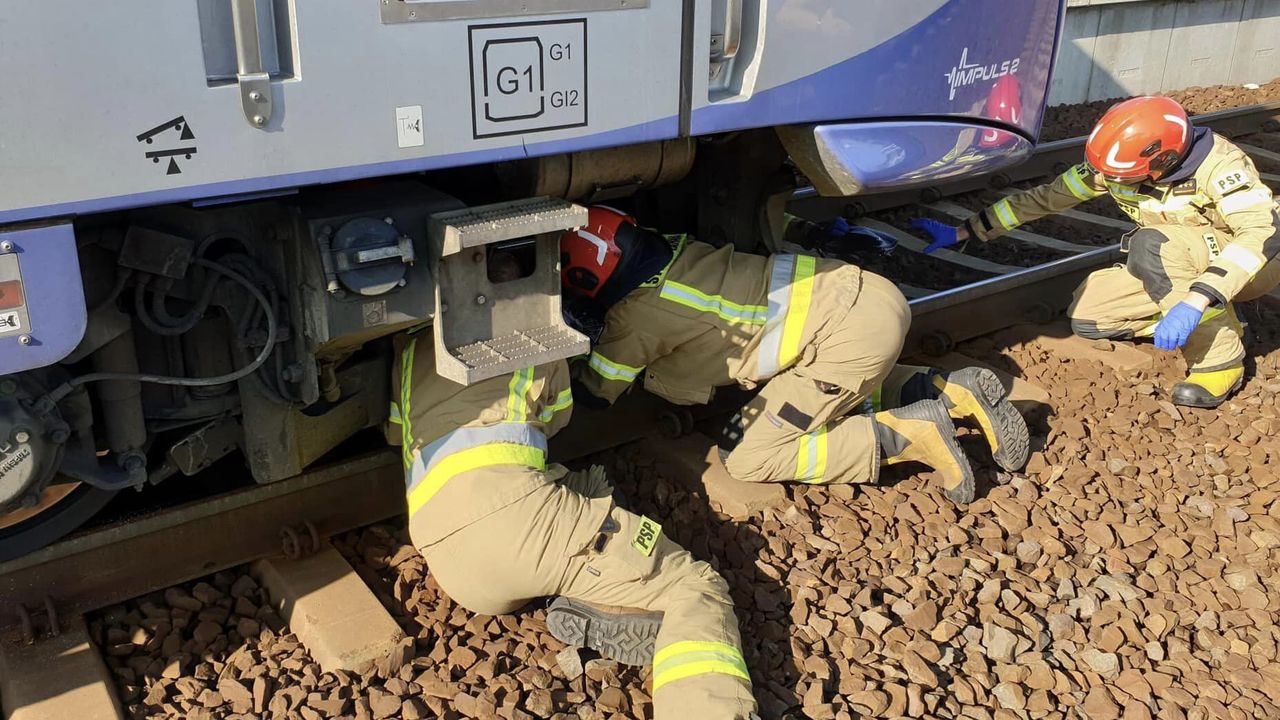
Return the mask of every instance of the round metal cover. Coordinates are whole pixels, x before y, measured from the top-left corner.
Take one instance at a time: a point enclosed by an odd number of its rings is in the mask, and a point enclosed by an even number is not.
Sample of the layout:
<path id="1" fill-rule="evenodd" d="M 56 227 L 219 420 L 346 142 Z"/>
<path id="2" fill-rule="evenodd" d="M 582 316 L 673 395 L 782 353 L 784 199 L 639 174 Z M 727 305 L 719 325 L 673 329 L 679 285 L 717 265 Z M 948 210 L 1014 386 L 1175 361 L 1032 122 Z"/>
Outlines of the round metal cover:
<path id="1" fill-rule="evenodd" d="M 397 253 L 396 257 L 360 263 L 357 254 L 363 251 L 369 251 L 389 247 L 393 249 L 397 246 L 400 234 L 393 224 L 377 218 L 362 217 L 348 221 L 337 230 L 331 244 L 339 281 L 349 291 L 365 296 L 381 295 L 397 287 L 404 278 L 407 270 Z"/>

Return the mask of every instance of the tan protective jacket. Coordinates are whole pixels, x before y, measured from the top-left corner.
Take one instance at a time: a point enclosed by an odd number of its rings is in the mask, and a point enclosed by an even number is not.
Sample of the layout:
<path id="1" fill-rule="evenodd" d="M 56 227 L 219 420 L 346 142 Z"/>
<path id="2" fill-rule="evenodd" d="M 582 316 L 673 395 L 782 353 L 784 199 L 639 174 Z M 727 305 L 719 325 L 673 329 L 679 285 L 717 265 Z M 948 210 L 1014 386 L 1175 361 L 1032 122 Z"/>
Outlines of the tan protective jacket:
<path id="1" fill-rule="evenodd" d="M 398 354 L 390 418 L 393 429 L 398 426 L 406 473 L 409 515 L 419 527 L 428 528 L 424 536 L 415 536 L 415 543 L 430 544 L 528 495 L 539 487 L 560 477 L 546 471 L 547 439 L 568 424 L 573 406 L 567 365 L 562 361 L 518 371 L 507 377 L 465 386 L 435 376 L 434 344 L 430 331 L 397 337 Z M 485 474 L 477 479 L 480 470 L 505 465 L 507 472 Z M 602 517 L 583 519 L 598 524 Z"/>
<path id="2" fill-rule="evenodd" d="M 1122 210 L 1141 227 L 1172 225 L 1216 231 L 1215 236 L 1226 241 L 1207 270 L 1192 284 L 1222 302 L 1230 301 L 1269 260 L 1280 251 L 1280 216 L 1270 189 L 1261 179 L 1251 159 L 1230 141 L 1215 134 L 1212 148 L 1192 178 L 1178 183 L 1145 183 L 1136 187 L 1107 181 L 1085 162 L 1074 166 L 1047 184 L 1006 197 L 965 222 L 971 234 L 981 241 L 991 240 L 1018 226 L 1073 207 L 1109 192 Z"/>
<path id="3" fill-rule="evenodd" d="M 588 392 L 612 403 L 643 373 L 645 389 L 678 404 L 708 403 L 715 387 L 739 383 L 751 387 L 806 359 L 815 339 L 842 310 L 847 311 L 857 294 L 861 270 L 841 262 L 798 255 L 756 256 L 679 237 L 671 239 L 676 246 L 674 259 L 662 272 L 626 296 L 607 313 L 604 332 L 587 362 L 576 366 L 575 373 Z M 839 385 L 839 376 L 828 380 Z"/>

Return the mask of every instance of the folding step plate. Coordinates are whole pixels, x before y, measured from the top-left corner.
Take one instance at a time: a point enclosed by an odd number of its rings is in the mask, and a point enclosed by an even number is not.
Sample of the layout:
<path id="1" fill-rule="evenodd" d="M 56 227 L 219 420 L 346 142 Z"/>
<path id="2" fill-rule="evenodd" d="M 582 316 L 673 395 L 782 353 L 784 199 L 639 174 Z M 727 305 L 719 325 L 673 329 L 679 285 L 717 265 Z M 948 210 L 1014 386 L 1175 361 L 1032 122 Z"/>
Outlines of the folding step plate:
<path id="1" fill-rule="evenodd" d="M 432 214 L 429 229 L 435 267 L 437 307 L 440 311 L 434 325 L 438 374 L 466 385 L 528 367 L 584 354 L 590 350 L 589 338 L 566 325 L 561 312 L 559 238 L 562 231 L 582 227 L 588 221 L 586 208 L 560 199 L 534 198 Z M 490 282 L 488 245 L 509 241 L 525 241 L 534 245 L 534 269 L 528 276 L 505 282 Z"/>

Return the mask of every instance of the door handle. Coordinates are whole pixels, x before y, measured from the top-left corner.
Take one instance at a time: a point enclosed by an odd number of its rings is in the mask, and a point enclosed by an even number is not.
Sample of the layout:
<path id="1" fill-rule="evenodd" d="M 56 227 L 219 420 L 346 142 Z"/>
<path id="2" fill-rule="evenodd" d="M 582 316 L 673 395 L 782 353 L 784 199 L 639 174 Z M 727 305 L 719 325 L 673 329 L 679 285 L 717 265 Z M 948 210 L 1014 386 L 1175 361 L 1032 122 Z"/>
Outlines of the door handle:
<path id="1" fill-rule="evenodd" d="M 257 0 L 232 0 L 232 14 L 237 66 L 237 79 L 245 121 L 255 128 L 263 128 L 270 122 L 272 115 L 270 76 L 263 66 L 259 30 Z"/>
<path id="2" fill-rule="evenodd" d="M 722 62 L 735 58 L 740 48 L 742 33 L 742 0 L 714 0 L 712 13 L 713 25 L 710 47 L 710 58 L 712 62 Z"/>

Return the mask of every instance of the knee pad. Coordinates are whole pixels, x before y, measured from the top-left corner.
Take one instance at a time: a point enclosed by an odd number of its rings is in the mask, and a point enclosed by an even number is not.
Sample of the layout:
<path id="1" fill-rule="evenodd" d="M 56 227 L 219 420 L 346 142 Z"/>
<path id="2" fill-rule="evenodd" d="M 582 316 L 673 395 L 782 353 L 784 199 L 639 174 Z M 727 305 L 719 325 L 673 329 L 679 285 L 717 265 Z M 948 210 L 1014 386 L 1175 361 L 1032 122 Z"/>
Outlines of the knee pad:
<path id="1" fill-rule="evenodd" d="M 1154 301 L 1159 302 L 1172 291 L 1172 283 L 1165 268 L 1162 253 L 1162 246 L 1170 240 L 1162 232 L 1149 228 L 1140 228 L 1132 233 L 1129 239 L 1129 249 L 1126 263 L 1126 267 L 1130 274 L 1142 281 L 1145 290 Z"/>

